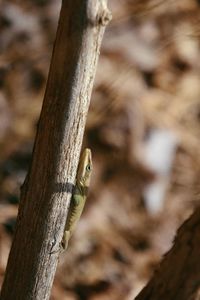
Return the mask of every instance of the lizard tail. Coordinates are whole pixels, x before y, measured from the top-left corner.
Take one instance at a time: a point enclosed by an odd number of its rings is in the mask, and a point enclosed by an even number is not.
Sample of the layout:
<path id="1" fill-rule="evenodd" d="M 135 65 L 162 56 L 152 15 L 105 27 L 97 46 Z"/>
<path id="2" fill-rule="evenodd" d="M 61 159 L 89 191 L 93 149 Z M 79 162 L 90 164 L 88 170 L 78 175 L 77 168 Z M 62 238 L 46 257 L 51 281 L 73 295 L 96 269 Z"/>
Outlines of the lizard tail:
<path id="1" fill-rule="evenodd" d="M 61 243 L 64 250 L 66 250 L 68 246 L 68 244 L 70 237 L 71 236 L 70 231 L 65 231 L 64 234 L 63 238 Z"/>

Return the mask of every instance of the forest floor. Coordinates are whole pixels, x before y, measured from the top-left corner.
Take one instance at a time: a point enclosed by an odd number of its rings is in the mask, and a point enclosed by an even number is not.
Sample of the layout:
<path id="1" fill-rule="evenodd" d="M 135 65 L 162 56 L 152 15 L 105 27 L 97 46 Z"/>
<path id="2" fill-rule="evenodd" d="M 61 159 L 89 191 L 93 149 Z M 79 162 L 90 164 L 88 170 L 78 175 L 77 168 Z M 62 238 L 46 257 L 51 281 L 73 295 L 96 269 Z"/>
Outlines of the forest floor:
<path id="1" fill-rule="evenodd" d="M 84 213 L 70 243 L 68 251 L 61 256 L 50 300 L 133 300 L 148 280 L 156 268 L 164 253 L 170 249 L 177 229 L 199 205 L 200 185 L 200 13 L 200 0 L 125 0 L 121 1 L 109 0 L 109 6 L 114 16 L 105 33 L 85 132 L 84 145 L 92 149 L 94 164 L 94 168 L 89 196 Z M 34 1 L 28 0 L 6 0 L 0 2 L 0 284 L 2 283 L 13 233 L 21 187 L 30 163 L 33 144 L 42 103 L 59 13 L 61 1 L 41 0 Z"/>

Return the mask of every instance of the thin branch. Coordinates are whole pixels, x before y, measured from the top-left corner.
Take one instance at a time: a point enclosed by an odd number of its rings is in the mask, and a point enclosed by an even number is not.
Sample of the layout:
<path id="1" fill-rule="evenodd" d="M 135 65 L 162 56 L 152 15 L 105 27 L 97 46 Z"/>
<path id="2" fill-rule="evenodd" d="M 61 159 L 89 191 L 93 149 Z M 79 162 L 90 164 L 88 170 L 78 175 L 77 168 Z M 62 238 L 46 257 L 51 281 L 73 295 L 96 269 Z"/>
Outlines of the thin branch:
<path id="1" fill-rule="evenodd" d="M 199 251 L 200 247 L 200 208 L 179 228 L 173 247 L 165 256 L 158 269 L 151 280 L 135 299 L 138 300 L 187 300 L 192 300 L 199 299 L 200 273 Z"/>
<path id="2" fill-rule="evenodd" d="M 33 153 L 31 168 L 23 186 L 16 229 L 1 294 L 1 300 L 8 300 L 12 299 L 27 300 L 35 299 L 42 300 L 48 299 L 56 270 L 59 252 L 59 248 L 63 233 L 68 207 L 75 178 L 90 99 L 100 46 L 105 27 L 110 19 L 110 13 L 107 8 L 107 0 L 63 0 L 49 75 Z"/>

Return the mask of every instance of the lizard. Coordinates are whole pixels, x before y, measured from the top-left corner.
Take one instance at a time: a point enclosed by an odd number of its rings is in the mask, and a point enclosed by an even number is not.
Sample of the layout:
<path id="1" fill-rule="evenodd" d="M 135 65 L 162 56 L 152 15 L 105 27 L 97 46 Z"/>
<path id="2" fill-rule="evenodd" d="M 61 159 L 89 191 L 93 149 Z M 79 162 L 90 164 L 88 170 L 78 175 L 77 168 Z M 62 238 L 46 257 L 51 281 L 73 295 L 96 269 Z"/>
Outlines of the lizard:
<path id="1" fill-rule="evenodd" d="M 75 186 L 72 193 L 72 197 L 70 202 L 69 209 L 67 217 L 65 226 L 64 233 L 61 244 L 63 249 L 65 250 L 67 249 L 69 240 L 79 220 L 83 210 L 86 200 L 91 177 L 92 169 L 92 159 L 91 150 L 87 148 L 86 148 L 83 153 L 80 159 L 77 173 Z"/>

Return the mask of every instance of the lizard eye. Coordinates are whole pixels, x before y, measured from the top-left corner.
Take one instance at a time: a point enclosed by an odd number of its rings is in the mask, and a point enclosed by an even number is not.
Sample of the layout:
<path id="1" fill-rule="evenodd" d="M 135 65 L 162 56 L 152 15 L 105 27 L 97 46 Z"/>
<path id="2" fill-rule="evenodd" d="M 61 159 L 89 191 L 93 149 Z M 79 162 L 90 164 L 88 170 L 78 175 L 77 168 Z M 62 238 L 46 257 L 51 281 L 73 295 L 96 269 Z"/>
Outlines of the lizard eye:
<path id="1" fill-rule="evenodd" d="M 86 166 L 86 171 L 90 172 L 89 171 L 91 170 L 91 166 L 89 165 Z"/>

